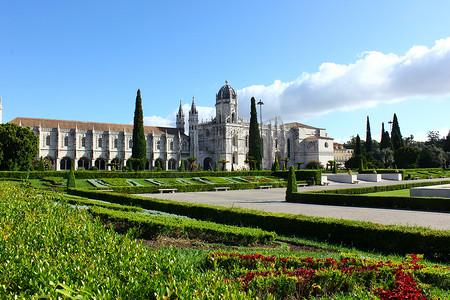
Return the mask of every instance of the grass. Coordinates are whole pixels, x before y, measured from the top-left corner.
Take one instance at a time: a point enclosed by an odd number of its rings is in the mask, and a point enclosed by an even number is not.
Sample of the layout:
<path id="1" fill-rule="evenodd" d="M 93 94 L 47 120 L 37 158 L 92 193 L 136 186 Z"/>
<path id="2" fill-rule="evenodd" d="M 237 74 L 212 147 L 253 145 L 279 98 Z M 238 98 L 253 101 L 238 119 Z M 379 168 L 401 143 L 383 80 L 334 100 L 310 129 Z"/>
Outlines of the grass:
<path id="1" fill-rule="evenodd" d="M 403 189 L 401 190 L 387 191 L 371 193 L 364 194 L 362 195 L 373 196 L 379 196 L 398 197 L 410 197 L 410 189 Z"/>

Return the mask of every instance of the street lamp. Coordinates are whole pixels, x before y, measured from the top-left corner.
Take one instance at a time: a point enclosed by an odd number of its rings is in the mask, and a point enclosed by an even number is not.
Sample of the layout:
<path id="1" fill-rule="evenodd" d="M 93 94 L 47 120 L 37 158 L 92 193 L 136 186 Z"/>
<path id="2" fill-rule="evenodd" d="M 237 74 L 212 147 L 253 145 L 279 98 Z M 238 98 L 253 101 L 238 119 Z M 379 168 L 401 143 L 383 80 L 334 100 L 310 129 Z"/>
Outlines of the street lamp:
<path id="1" fill-rule="evenodd" d="M 256 104 L 260 106 L 260 138 L 262 142 L 262 105 L 263 105 L 265 104 L 261 101 L 263 100 L 258 100 L 260 101 Z M 263 153 L 263 145 L 261 142 L 261 158 L 262 160 Z M 261 165 L 262 163 L 262 162 L 261 160 Z M 262 165 L 260 166 L 262 167 Z"/>

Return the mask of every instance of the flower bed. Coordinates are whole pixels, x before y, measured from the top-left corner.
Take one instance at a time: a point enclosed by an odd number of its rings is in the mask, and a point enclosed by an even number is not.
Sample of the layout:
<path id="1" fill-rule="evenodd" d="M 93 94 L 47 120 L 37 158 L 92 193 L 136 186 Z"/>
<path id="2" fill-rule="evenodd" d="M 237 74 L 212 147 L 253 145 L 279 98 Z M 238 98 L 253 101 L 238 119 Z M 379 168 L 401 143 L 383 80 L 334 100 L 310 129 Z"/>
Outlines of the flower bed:
<path id="1" fill-rule="evenodd" d="M 222 274 L 225 281 L 235 283 L 242 291 L 252 291 L 256 296 L 269 295 L 278 299 L 295 299 L 315 297 L 329 297 L 337 294 L 344 295 L 351 295 L 357 298 L 372 298 L 376 296 L 382 299 L 428 299 L 425 287 L 445 282 L 441 288 L 448 290 L 450 286 L 448 279 L 450 275 L 450 268 L 435 266 L 428 268 L 419 263 L 421 257 L 414 254 L 408 255 L 404 262 L 380 261 L 354 258 L 345 254 L 338 260 L 331 258 L 325 259 L 265 256 L 258 254 L 245 255 L 232 253 L 213 253 L 204 264 L 206 268 L 213 269 Z"/>

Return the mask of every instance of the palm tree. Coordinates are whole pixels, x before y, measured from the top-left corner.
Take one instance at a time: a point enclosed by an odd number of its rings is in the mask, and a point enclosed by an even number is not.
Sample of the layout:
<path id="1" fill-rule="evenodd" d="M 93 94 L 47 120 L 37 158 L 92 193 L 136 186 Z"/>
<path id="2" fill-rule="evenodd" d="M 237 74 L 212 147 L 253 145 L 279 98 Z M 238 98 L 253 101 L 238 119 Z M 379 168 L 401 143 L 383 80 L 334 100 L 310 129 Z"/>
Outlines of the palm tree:
<path id="1" fill-rule="evenodd" d="M 221 159 L 221 160 L 217 162 L 222 164 L 222 166 L 221 170 L 224 171 L 225 171 L 225 167 L 226 163 L 228 163 L 230 162 L 225 159 Z"/>

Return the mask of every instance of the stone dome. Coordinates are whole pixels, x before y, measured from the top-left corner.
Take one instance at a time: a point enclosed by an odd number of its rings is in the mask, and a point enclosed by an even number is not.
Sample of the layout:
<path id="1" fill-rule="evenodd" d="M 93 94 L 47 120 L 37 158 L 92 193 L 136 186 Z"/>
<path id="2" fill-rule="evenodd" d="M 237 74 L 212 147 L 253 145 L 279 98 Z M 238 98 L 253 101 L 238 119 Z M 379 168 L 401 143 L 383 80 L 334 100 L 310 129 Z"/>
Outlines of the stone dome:
<path id="1" fill-rule="evenodd" d="M 224 100 L 237 99 L 237 95 L 233 88 L 229 85 L 228 86 L 228 81 L 225 81 L 226 84 L 220 88 L 220 89 L 216 95 L 216 102 L 219 101 Z"/>

